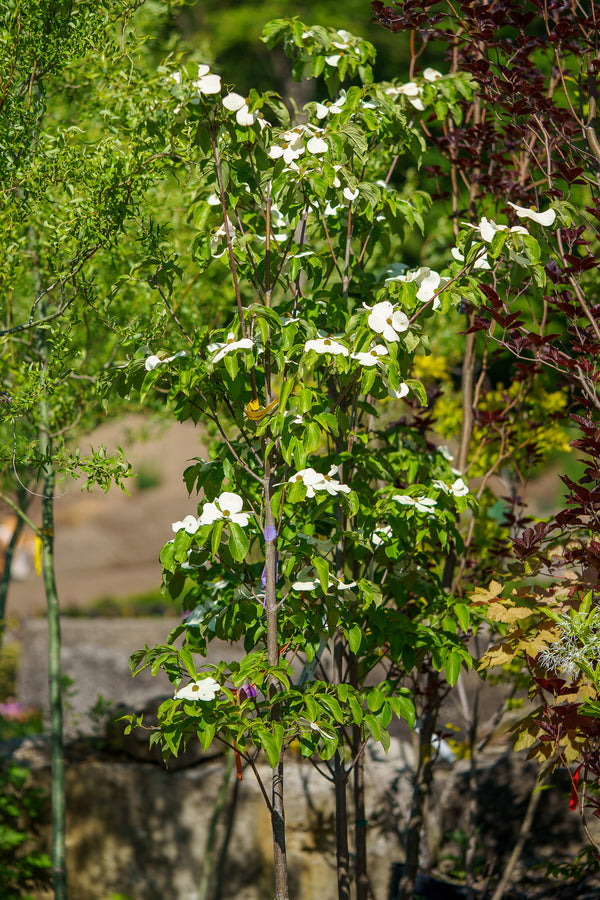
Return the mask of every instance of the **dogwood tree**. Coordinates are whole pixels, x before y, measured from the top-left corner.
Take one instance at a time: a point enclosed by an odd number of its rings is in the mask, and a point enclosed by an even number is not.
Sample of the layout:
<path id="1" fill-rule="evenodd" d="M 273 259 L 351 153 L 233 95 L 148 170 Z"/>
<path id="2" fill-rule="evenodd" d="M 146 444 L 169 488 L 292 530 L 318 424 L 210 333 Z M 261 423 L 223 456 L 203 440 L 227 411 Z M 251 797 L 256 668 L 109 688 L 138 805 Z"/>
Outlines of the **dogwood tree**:
<path id="1" fill-rule="evenodd" d="M 449 591 L 443 577 L 445 556 L 463 548 L 456 517 L 474 506 L 468 485 L 452 467 L 449 452 L 429 445 L 419 417 L 427 392 L 411 372 L 414 356 L 428 352 L 428 333 L 462 302 L 462 291 L 471 284 L 474 254 L 465 246 L 466 264 L 453 263 L 443 272 L 398 265 L 401 235 L 421 228 L 430 197 L 409 187 L 398 172 L 419 162 L 425 139 L 412 122 L 411 97 L 397 85 L 372 82 L 373 47 L 349 33 L 284 20 L 269 24 L 263 37 L 270 46 L 282 40 L 296 75 L 324 76 L 331 100 L 310 102 L 296 118 L 273 93 L 240 95 L 209 68 L 166 64 L 159 68 L 159 136 L 185 164 L 189 216 L 194 225 L 191 252 L 204 273 L 229 271 L 233 307 L 222 328 L 210 328 L 188 304 L 183 315 L 176 268 L 157 266 L 153 282 L 177 326 L 163 340 L 131 348 L 131 358 L 113 379 L 113 391 L 144 399 L 158 391 L 177 419 L 203 423 L 214 437 L 210 458 L 195 461 L 184 473 L 190 493 L 204 495 L 184 509 L 161 553 L 166 589 L 189 612 L 163 645 L 143 648 L 132 656 L 133 671 L 165 669 L 175 688 L 174 697 L 163 702 L 151 740 L 162 745 L 166 758 L 194 738 L 206 749 L 218 738 L 259 776 L 256 755 L 264 750 L 273 772 L 271 790 L 261 783 L 272 820 L 276 898 L 287 897 L 283 786 L 285 751 L 296 741 L 303 755 L 324 765 L 337 797 L 338 896 L 350 896 L 346 785 L 352 774 L 360 783 L 365 744 L 371 739 L 389 745 L 388 727 L 394 714 L 414 725 L 415 709 L 409 679 L 425 677 L 430 687 L 455 684 L 462 667 L 472 665 L 465 639 L 476 625 L 466 604 Z M 472 95 L 469 77 L 434 74 L 419 84 L 419 104 L 432 110 Z M 366 897 L 364 796 L 359 788 L 355 835 L 358 897 Z M 202 663 L 213 638 L 245 643 L 243 662 Z M 435 719 L 429 718 L 424 739 L 431 743 Z M 346 75 L 361 82 L 342 89 Z M 385 676 L 372 674 L 383 663 Z"/>

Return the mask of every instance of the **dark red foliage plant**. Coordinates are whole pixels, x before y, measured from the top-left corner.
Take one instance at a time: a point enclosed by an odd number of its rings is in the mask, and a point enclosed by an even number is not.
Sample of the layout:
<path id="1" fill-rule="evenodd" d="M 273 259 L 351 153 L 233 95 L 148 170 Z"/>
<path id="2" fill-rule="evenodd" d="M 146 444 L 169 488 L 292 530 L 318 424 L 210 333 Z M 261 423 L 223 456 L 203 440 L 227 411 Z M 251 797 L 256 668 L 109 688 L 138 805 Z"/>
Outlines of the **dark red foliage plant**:
<path id="1" fill-rule="evenodd" d="M 565 491 L 558 511 L 548 521 L 533 523 L 515 509 L 508 511 L 513 523 L 512 539 L 494 577 L 503 588 L 490 597 L 502 636 L 501 644 L 487 655 L 487 663 L 521 661 L 529 679 L 530 693 L 541 705 L 516 728 L 517 745 L 542 762 L 543 772 L 561 764 L 573 770 L 571 801 L 585 817 L 586 809 L 597 812 L 600 769 L 600 672 L 597 661 L 600 644 L 600 274 L 600 149 L 597 105 L 600 79 L 600 19 L 595 3 L 575 0 L 461 0 L 451 1 L 372 2 L 373 18 L 392 32 L 409 32 L 412 58 L 409 76 L 418 84 L 427 65 L 445 66 L 445 72 L 468 72 L 478 85 L 474 101 L 463 104 L 461 121 L 423 113 L 423 125 L 438 153 L 426 173 L 440 185 L 439 196 L 458 233 L 461 221 L 506 221 L 509 227 L 522 224 L 515 207 L 557 211 L 556 222 L 545 228 L 542 249 L 543 275 L 535 277 L 517 264 L 509 277 L 499 277 L 496 266 L 477 273 L 480 300 L 469 298 L 462 379 L 464 431 L 470 417 L 491 429 L 512 414 L 508 408 L 486 422 L 478 408 L 485 371 L 495 353 L 511 359 L 512 377 L 528 385 L 551 384 L 568 389 L 569 403 L 563 419 L 580 465 L 561 476 Z M 561 679 L 562 690 L 552 688 Z"/>

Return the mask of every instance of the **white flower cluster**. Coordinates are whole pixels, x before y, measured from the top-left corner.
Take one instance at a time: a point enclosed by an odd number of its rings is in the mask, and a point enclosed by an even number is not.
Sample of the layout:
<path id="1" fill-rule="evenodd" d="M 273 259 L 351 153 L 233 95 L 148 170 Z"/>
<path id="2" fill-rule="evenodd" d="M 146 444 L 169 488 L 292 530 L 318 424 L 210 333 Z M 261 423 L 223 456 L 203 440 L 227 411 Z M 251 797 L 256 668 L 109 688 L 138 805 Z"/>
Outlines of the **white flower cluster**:
<path id="1" fill-rule="evenodd" d="M 443 276 L 428 267 L 421 267 L 416 270 L 392 277 L 386 279 L 386 283 L 394 281 L 403 282 L 415 282 L 418 286 L 417 295 L 417 299 L 424 303 L 430 301 L 438 291 L 439 292 L 451 279 Z M 433 303 L 433 309 L 439 308 L 441 304 L 440 297 L 436 296 Z"/>
<path id="2" fill-rule="evenodd" d="M 407 495 L 394 495 L 392 499 L 403 505 L 412 506 L 420 512 L 432 515 L 434 514 L 434 508 L 437 504 L 437 500 L 423 496 L 413 498 Z"/>
<path id="3" fill-rule="evenodd" d="M 342 52 L 343 53 L 331 54 L 325 57 L 325 62 L 332 67 L 336 67 L 343 54 L 344 51 L 349 49 L 360 40 L 350 33 L 343 29 L 339 29 L 336 33 L 335 38 L 337 39 L 331 41 L 331 47 Z"/>
<path id="4" fill-rule="evenodd" d="M 175 699 L 181 699 L 197 701 L 212 701 L 221 689 L 219 683 L 211 677 L 206 677 L 199 680 L 190 682 L 184 687 L 178 690 L 175 694 Z"/>
<path id="5" fill-rule="evenodd" d="M 315 498 L 316 492 L 325 491 L 334 497 L 339 493 L 350 493 L 351 488 L 333 477 L 338 474 L 338 466 L 332 466 L 327 475 L 317 472 L 311 467 L 299 471 L 294 475 L 288 479 L 288 483 L 302 482 L 307 487 L 306 498 Z"/>
<path id="6" fill-rule="evenodd" d="M 405 313 L 400 310 L 396 309 L 390 301 L 383 301 L 376 304 L 371 308 L 364 303 L 362 307 L 370 311 L 367 321 L 370 328 L 377 333 L 382 334 L 383 338 L 390 342 L 395 342 L 399 341 L 399 334 L 409 329 L 409 320 Z"/>
<path id="7" fill-rule="evenodd" d="M 201 526 L 210 525 L 217 521 L 222 520 L 246 527 L 250 518 L 248 513 L 242 512 L 243 506 L 243 499 L 238 495 L 231 492 L 223 492 L 215 501 L 204 504 L 200 517 L 189 515 L 182 520 L 172 524 L 172 530 L 176 533 L 181 530 L 185 530 L 189 534 L 195 534 Z"/>
<path id="8" fill-rule="evenodd" d="M 467 485 L 461 477 L 459 477 L 450 485 L 449 485 L 442 481 L 438 480 L 433 481 L 432 486 L 442 491 L 447 494 L 451 494 L 454 496 L 464 496 L 469 493 L 469 489 Z"/>
<path id="9" fill-rule="evenodd" d="M 147 371 L 152 371 L 160 365 L 168 363 L 178 358 L 186 356 L 186 351 L 180 351 L 174 355 L 162 358 L 155 355 L 151 355 L 145 359 L 145 367 Z"/>
<path id="10" fill-rule="evenodd" d="M 199 94 L 211 95 L 219 93 L 221 89 L 221 80 L 220 76 L 210 73 L 210 67 L 207 65 L 199 65 L 197 79 L 192 82 L 192 86 L 197 90 Z"/>
<path id="11" fill-rule="evenodd" d="M 211 255 L 215 258 L 219 258 L 227 252 L 227 235 L 232 242 L 236 234 L 236 228 L 227 216 L 226 223 L 213 231 L 210 240 L 210 249 Z M 211 202 L 211 196 L 207 199 L 210 205 L 216 205 Z"/>
<path id="12" fill-rule="evenodd" d="M 420 111 L 424 111 L 425 107 L 421 98 L 423 93 L 423 85 L 411 81 L 406 84 L 387 88 L 385 92 L 395 100 L 400 96 L 406 96 L 413 107 Z M 424 70 L 423 75 L 424 81 L 431 82 L 443 77 L 441 73 L 430 67 Z"/>
<path id="13" fill-rule="evenodd" d="M 298 574 L 297 579 L 292 585 L 292 590 L 301 591 L 312 591 L 320 588 L 320 582 L 317 573 L 313 567 L 307 566 Z M 344 583 L 339 578 L 329 575 L 328 587 L 334 587 L 338 590 L 348 590 L 356 587 L 357 582 Z"/>
<path id="14" fill-rule="evenodd" d="M 288 168 L 294 171 L 300 171 L 295 161 L 306 152 L 313 155 L 319 155 L 328 151 L 328 144 L 323 138 L 324 131 L 308 124 L 300 124 L 293 128 L 285 131 L 278 136 L 277 141 L 269 148 L 268 156 L 275 160 L 282 158 Z"/>
<path id="15" fill-rule="evenodd" d="M 208 352 L 215 354 L 211 361 L 214 365 L 230 353 L 240 350 L 250 350 L 254 345 L 253 341 L 248 338 L 243 338 L 239 340 L 235 340 L 235 334 L 229 333 L 225 342 L 216 342 L 209 344 L 207 348 Z"/>
<path id="16" fill-rule="evenodd" d="M 261 130 L 268 124 L 260 112 L 256 111 L 250 112 L 248 102 L 245 98 L 235 92 L 231 92 L 223 98 L 223 105 L 228 111 L 235 112 L 236 120 L 240 126 L 250 126 L 258 121 Z"/>

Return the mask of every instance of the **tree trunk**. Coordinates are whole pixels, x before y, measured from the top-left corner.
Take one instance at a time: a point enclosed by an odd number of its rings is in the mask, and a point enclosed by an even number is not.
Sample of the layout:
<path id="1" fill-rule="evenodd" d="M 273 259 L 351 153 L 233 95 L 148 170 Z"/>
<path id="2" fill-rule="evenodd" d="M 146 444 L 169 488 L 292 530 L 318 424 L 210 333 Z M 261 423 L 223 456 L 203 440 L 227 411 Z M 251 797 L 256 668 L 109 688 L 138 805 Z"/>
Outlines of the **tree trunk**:
<path id="1" fill-rule="evenodd" d="M 413 790 L 409 818 L 406 831 L 406 861 L 399 885 L 398 896 L 399 900 L 412 900 L 414 892 L 414 885 L 418 870 L 421 838 L 425 817 L 426 802 L 433 774 L 433 755 L 431 742 L 433 737 L 440 701 L 438 686 L 438 674 L 431 669 L 428 673 L 425 695 L 426 703 L 420 723 L 418 756 L 414 775 Z"/>

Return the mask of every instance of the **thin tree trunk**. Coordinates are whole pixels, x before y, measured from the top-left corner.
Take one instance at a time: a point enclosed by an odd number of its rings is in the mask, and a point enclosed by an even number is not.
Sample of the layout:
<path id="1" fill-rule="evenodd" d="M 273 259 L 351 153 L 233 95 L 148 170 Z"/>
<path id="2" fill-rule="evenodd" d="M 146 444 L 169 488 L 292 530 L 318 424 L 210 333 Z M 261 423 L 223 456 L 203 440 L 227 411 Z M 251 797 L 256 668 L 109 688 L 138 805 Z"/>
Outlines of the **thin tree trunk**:
<path id="1" fill-rule="evenodd" d="M 336 848 L 338 891 L 338 900 L 350 900 L 350 867 L 348 841 L 347 800 L 346 791 L 347 779 L 344 764 L 340 752 L 336 751 L 334 759 L 334 776 L 336 811 Z"/>
<path id="2" fill-rule="evenodd" d="M 338 893 L 338 900 L 350 900 L 350 866 L 348 840 L 347 787 L 347 775 L 343 760 L 343 742 L 345 738 L 341 729 L 342 752 L 336 751 L 334 759 L 334 775 L 336 818 L 336 850 Z M 341 683 L 343 676 L 344 638 L 339 628 L 334 637 L 334 680 Z"/>
<path id="3" fill-rule="evenodd" d="M 369 882 L 367 872 L 367 820 L 365 808 L 364 763 L 365 758 L 362 749 L 362 734 L 359 726 L 354 726 L 352 730 L 352 754 L 354 763 L 353 778 L 353 792 L 355 824 L 355 863 L 354 868 L 355 874 L 356 900 L 368 900 Z M 358 688 L 358 667 L 355 654 L 351 653 L 349 659 L 349 671 L 350 683 L 354 688 Z"/>
<path id="4" fill-rule="evenodd" d="M 52 812 L 52 865 L 54 896 L 55 900 L 67 900 L 67 882 L 65 852 L 65 802 L 62 685 L 60 654 L 61 647 L 59 606 L 55 580 L 54 559 L 54 531 L 53 508 L 55 474 L 51 464 L 47 467 L 43 480 L 42 515 L 42 569 L 47 605 L 49 653 L 49 687 L 51 734 L 51 790 Z"/>
<path id="5" fill-rule="evenodd" d="M 414 885 L 418 870 L 422 831 L 424 823 L 426 802 L 433 774 L 433 762 L 432 741 L 441 699 L 439 695 L 438 674 L 432 670 L 428 673 L 425 694 L 428 700 L 420 722 L 418 755 L 414 777 L 412 798 L 406 834 L 406 861 L 399 885 L 398 896 L 399 900 L 412 900 L 414 892 Z"/>
<path id="6" fill-rule="evenodd" d="M 367 900 L 369 891 L 369 882 L 367 872 L 367 822 L 365 806 L 364 767 L 364 754 L 361 750 L 362 740 L 361 729 L 354 725 L 353 732 L 353 757 L 355 761 L 353 776 L 354 806 L 355 816 L 355 870 L 356 900 Z"/>
<path id="7" fill-rule="evenodd" d="M 271 508 L 271 465 L 269 455 L 265 453 L 264 484 L 265 527 L 265 603 L 267 626 L 267 650 L 269 666 L 277 666 L 279 662 L 279 653 L 276 590 L 277 570 L 277 558 L 275 537 L 276 531 L 276 523 Z M 285 828 L 284 793 L 284 763 L 282 749 L 277 766 L 273 769 L 272 782 L 272 804 L 271 815 L 274 861 L 275 900 L 288 900 L 288 882 Z M 272 720 L 277 720 L 279 713 L 276 703 L 272 709 Z M 278 689 L 273 685 L 270 690 L 273 692 Z"/>

